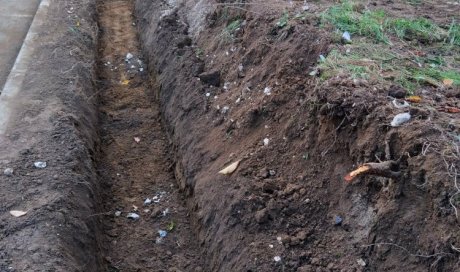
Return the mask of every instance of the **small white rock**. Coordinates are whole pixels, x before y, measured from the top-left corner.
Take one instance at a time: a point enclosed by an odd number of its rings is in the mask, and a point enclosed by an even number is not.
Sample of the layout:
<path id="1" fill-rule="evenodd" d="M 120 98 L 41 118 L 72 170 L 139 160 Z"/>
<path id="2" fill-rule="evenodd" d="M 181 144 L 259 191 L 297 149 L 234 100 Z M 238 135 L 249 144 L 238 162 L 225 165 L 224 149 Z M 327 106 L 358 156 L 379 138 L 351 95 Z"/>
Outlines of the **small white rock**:
<path id="1" fill-rule="evenodd" d="M 125 60 L 128 61 L 132 59 L 134 57 L 133 54 L 129 53 L 127 53 Z"/>
<path id="2" fill-rule="evenodd" d="M 116 211 L 115 214 L 116 217 L 119 217 L 120 216 L 122 212 L 120 211 Z"/>

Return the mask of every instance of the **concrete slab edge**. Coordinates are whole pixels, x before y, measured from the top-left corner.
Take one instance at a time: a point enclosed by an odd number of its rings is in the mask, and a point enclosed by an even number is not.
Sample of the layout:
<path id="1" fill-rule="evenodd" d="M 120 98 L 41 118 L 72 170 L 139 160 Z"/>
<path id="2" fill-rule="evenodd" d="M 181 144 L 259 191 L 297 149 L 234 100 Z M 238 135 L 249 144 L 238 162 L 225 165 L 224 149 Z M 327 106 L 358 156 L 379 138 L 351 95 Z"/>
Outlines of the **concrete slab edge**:
<path id="1" fill-rule="evenodd" d="M 34 47 L 34 38 L 38 35 L 41 25 L 46 17 L 47 11 L 50 5 L 50 0 L 42 0 L 37 10 L 28 32 L 9 75 L 6 81 L 0 97 L 0 135 L 6 132 L 12 112 L 11 102 L 19 95 L 26 75 L 27 69 L 33 59 Z"/>

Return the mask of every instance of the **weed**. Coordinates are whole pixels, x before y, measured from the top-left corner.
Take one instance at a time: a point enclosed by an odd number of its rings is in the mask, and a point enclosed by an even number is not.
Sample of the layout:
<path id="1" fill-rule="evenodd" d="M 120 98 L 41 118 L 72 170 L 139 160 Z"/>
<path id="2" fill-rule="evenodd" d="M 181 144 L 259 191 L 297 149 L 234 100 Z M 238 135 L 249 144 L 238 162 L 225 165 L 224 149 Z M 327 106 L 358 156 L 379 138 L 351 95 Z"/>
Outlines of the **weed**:
<path id="1" fill-rule="evenodd" d="M 399 39 L 411 40 L 415 39 L 422 43 L 433 42 L 437 42 L 449 39 L 449 43 L 455 45 L 460 45 L 460 25 L 453 22 L 448 31 L 445 30 L 433 22 L 425 18 L 416 18 L 412 19 L 400 18 L 387 18 L 386 13 L 382 10 L 367 10 L 359 11 L 355 4 L 345 1 L 340 4 L 333 6 L 321 14 L 321 19 L 323 23 L 330 23 L 340 30 L 349 32 L 353 34 L 370 37 L 379 42 L 389 43 L 388 35 L 395 34 Z"/>
<path id="2" fill-rule="evenodd" d="M 283 28 L 288 25 L 289 19 L 289 13 L 286 11 L 284 11 L 282 16 L 276 24 L 277 27 L 282 28 Z"/>
<path id="3" fill-rule="evenodd" d="M 229 22 L 225 28 L 223 30 L 220 36 L 221 37 L 221 41 L 225 43 L 228 43 L 234 40 L 234 35 L 237 30 L 241 27 L 242 21 L 239 17 L 237 17 Z"/>
<path id="4" fill-rule="evenodd" d="M 460 24 L 459 24 L 454 21 L 453 21 L 449 28 L 448 33 L 448 40 L 447 42 L 452 45 L 455 45 L 460 46 Z"/>
<path id="5" fill-rule="evenodd" d="M 388 19 L 386 23 L 386 27 L 389 32 L 395 33 L 397 37 L 408 40 L 412 39 L 416 39 L 423 42 L 441 41 L 444 35 L 445 31 L 435 24 L 429 20 L 424 18 L 409 19 L 399 18 L 394 19 Z"/>
<path id="6" fill-rule="evenodd" d="M 379 10 L 377 11 L 365 11 L 362 14 L 356 11 L 353 5 L 350 2 L 346 1 L 340 5 L 334 6 L 321 15 L 323 23 L 329 22 L 342 31 L 347 31 L 353 34 L 357 34 L 365 36 L 369 36 L 374 38 L 378 41 L 388 43 L 388 38 L 385 36 L 383 27 L 384 23 L 385 15 L 384 11 Z"/>

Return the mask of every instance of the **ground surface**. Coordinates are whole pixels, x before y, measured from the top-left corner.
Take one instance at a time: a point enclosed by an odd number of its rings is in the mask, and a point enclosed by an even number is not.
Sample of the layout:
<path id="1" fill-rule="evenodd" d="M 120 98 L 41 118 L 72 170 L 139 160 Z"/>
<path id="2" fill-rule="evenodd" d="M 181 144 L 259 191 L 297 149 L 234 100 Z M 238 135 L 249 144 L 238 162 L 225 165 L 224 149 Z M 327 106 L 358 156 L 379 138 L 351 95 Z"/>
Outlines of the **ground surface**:
<path id="1" fill-rule="evenodd" d="M 13 168 L 13 174 L 0 174 L 0 271 L 375 271 L 457 271 L 460 263 L 459 197 L 460 141 L 459 105 L 460 79 L 456 25 L 460 8 L 458 1 L 353 1 L 351 7 L 334 1 L 213 1 L 190 1 L 98 0 L 70 1 L 53 0 L 50 6 L 49 21 L 44 25 L 29 70 L 6 132 L 0 135 L 0 169 Z M 410 113 L 412 119 L 398 127 L 390 126 L 395 114 Z M 373 168 L 352 180 L 346 175 L 363 164 Z M 352 42 L 346 45 L 341 39 L 345 27 L 350 27 Z M 235 161 L 240 163 L 228 176 L 218 172 Z M 23 217 L 13 217 L 11 210 L 28 211 Z M 48 162 L 45 168 L 34 167 L 36 161 Z M 127 218 L 133 212 L 140 218 Z"/>
<path id="2" fill-rule="evenodd" d="M 191 228 L 185 203 L 178 190 L 173 171 L 174 164 L 170 159 L 169 142 L 163 130 L 157 101 L 154 96 L 156 87 L 154 78 L 149 79 L 146 66 L 143 62 L 133 17 L 134 1 L 121 0 L 117 1 L 104 1 L 99 8 L 99 16 L 101 31 L 99 68 L 100 78 L 100 109 L 101 157 L 98 163 L 99 180 L 108 188 L 104 190 L 103 203 L 104 210 L 109 211 L 105 221 L 106 242 L 107 250 L 103 253 L 108 263 L 109 271 L 202 271 L 200 253 L 197 240 Z M 135 213 L 141 217 L 135 220 L 127 218 L 128 213 Z M 166 237 L 160 237 L 160 230 L 167 231 Z M 145 199 L 151 199 L 152 203 L 144 204 Z M 127 54 L 132 54 L 132 58 L 127 59 Z M 122 213 L 117 216 L 113 215 L 117 211 Z"/>
<path id="3" fill-rule="evenodd" d="M 2 89 L 6 79 L 20 49 L 24 38 L 32 21 L 39 3 L 39 0 L 22 0 L 18 1 L 2 0 L 0 3 L 0 89 Z"/>

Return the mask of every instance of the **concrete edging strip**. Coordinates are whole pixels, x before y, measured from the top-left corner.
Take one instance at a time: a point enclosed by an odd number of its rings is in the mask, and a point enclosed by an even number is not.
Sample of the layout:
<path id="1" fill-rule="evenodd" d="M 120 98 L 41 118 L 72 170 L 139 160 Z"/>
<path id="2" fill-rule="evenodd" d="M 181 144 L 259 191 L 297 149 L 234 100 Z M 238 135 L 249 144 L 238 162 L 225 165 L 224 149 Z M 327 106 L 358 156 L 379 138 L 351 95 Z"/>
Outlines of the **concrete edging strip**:
<path id="1" fill-rule="evenodd" d="M 21 90 L 26 74 L 28 68 L 34 52 L 34 39 L 39 33 L 39 29 L 41 24 L 46 17 L 46 13 L 50 4 L 50 0 L 42 0 L 39 6 L 20 50 L 13 66 L 8 76 L 1 94 L 0 97 L 0 134 L 4 134 L 7 128 L 12 111 L 11 101 L 13 101 L 19 94 Z"/>

